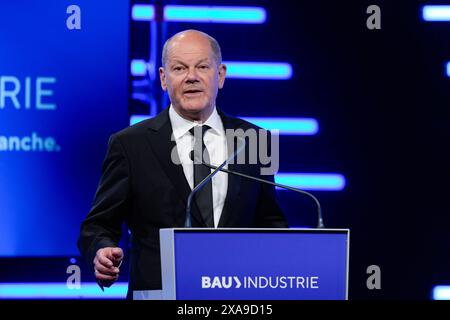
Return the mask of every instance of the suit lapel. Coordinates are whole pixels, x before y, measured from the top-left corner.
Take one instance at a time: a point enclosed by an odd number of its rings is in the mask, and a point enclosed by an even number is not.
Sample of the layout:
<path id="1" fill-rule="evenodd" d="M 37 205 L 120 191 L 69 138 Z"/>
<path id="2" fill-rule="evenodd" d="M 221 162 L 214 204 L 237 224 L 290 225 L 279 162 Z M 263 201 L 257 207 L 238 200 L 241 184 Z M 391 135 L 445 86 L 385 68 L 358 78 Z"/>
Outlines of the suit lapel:
<path id="1" fill-rule="evenodd" d="M 226 227 L 228 223 L 229 219 L 232 215 L 233 210 L 236 210 L 236 205 L 238 202 L 241 180 L 239 176 L 228 174 L 228 184 L 227 193 L 224 205 L 219 222 L 218 227 Z M 237 129 L 237 125 L 236 122 L 218 109 L 218 112 L 221 117 L 224 127 L 226 133 L 226 129 Z M 230 157 L 233 154 L 234 150 L 232 150 L 234 144 L 234 149 L 236 149 L 236 145 L 231 142 L 230 139 L 227 139 L 228 156 Z M 228 164 L 228 170 L 239 171 L 235 158 L 232 164 Z"/>
<path id="2" fill-rule="evenodd" d="M 172 128 L 168 114 L 168 107 L 149 122 L 149 129 L 147 134 L 147 138 L 156 157 L 160 165 L 168 177 L 184 204 L 186 205 L 188 196 L 191 190 L 184 174 L 183 168 L 181 164 L 175 164 L 172 160 L 172 156 L 178 157 L 176 143 L 172 138 Z M 191 213 L 193 221 L 198 225 L 202 225 L 204 224 L 194 200 L 193 202 Z"/>

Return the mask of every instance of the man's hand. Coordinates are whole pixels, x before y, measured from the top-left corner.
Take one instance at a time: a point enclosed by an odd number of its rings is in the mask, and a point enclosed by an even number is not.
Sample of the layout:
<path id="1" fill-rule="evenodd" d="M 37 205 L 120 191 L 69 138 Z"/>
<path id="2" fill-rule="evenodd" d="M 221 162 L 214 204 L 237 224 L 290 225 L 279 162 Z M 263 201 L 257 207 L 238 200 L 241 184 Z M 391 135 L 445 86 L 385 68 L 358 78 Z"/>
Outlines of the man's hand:
<path id="1" fill-rule="evenodd" d="M 104 247 L 106 248 L 99 249 L 96 253 L 96 255 L 93 261 L 94 265 L 95 276 L 99 283 L 103 286 L 109 287 L 118 279 L 120 271 L 120 267 L 123 257 L 123 252 L 121 248 L 117 247 Z"/>

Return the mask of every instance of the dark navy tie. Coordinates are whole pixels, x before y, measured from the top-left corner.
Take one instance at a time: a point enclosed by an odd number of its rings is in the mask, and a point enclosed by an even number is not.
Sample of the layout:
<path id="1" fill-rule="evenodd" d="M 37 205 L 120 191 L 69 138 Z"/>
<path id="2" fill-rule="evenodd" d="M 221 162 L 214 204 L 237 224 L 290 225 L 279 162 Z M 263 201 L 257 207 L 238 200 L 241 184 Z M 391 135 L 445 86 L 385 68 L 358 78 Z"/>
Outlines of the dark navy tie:
<path id="1" fill-rule="evenodd" d="M 195 127 L 190 130 L 191 134 L 195 137 L 194 142 L 194 162 L 193 166 L 194 180 L 194 187 L 198 185 L 203 179 L 211 173 L 211 169 L 201 164 L 201 162 L 210 163 L 210 159 L 209 154 L 204 143 L 204 133 L 211 128 L 206 125 L 199 127 Z M 212 181 L 210 180 L 199 190 L 196 193 L 194 197 L 203 219 L 205 223 L 206 227 L 214 227 L 213 205 L 212 186 Z"/>

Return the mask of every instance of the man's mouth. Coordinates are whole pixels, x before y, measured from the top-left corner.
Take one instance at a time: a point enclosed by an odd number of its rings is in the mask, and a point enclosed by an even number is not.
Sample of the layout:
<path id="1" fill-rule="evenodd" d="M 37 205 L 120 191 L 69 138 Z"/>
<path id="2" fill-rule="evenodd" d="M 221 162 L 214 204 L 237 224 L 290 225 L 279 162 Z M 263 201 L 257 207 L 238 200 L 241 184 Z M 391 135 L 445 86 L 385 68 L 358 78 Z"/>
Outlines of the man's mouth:
<path id="1" fill-rule="evenodd" d="M 185 95 L 189 97 L 193 97 L 201 95 L 203 92 L 202 90 L 196 89 L 189 89 L 191 90 L 186 90 L 184 91 L 184 95 Z"/>

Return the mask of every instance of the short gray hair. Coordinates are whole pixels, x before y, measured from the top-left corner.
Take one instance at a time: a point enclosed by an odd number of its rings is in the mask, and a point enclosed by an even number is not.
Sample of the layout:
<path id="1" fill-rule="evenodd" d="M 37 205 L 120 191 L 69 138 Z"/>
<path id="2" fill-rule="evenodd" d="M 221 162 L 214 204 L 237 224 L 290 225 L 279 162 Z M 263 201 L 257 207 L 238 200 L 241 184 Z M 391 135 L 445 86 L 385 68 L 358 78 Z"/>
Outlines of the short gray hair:
<path id="1" fill-rule="evenodd" d="M 179 36 L 184 33 L 189 32 L 195 32 L 200 34 L 206 38 L 210 43 L 213 55 L 216 61 L 217 65 L 220 65 L 222 62 L 222 58 L 221 49 L 219 44 L 216 39 L 205 33 L 197 30 L 191 29 L 190 30 L 186 30 L 178 33 L 167 39 L 163 47 L 162 54 L 162 66 L 165 67 L 167 60 L 167 55 L 168 47 L 170 43 L 175 37 Z"/>

